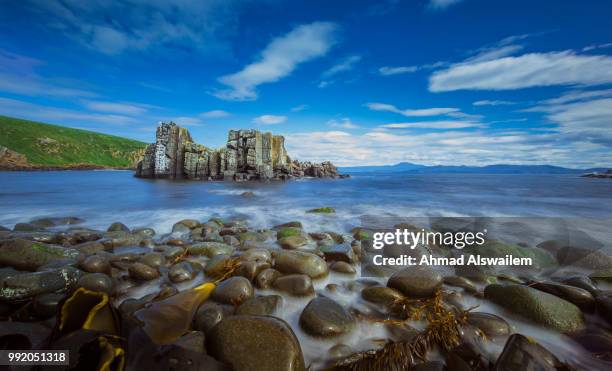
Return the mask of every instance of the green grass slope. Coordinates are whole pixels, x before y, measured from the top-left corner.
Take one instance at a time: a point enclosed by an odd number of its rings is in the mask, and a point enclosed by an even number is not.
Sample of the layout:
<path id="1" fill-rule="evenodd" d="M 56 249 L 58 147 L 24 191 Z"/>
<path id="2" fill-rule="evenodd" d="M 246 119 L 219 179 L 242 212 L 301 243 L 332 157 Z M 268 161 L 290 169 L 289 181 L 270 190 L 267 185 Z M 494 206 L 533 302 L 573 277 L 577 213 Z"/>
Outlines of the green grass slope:
<path id="1" fill-rule="evenodd" d="M 106 167 L 132 167 L 135 161 L 144 153 L 145 143 L 120 137 L 82 130 L 18 119 L 4 116 L 0 116 L 0 145 L 26 156 L 29 164 L 38 167 L 67 167 L 81 165 L 88 165 Z"/>

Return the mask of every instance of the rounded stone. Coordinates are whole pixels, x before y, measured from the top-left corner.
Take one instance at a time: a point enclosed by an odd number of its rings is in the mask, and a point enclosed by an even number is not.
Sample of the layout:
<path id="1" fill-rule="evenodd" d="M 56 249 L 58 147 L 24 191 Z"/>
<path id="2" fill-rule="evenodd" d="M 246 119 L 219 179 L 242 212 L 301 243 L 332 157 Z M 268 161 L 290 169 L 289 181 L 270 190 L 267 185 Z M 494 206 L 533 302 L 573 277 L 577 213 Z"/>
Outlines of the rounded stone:
<path id="1" fill-rule="evenodd" d="M 152 280 L 160 276 L 158 270 L 150 266 L 139 262 L 135 262 L 129 266 L 128 270 L 130 277 L 134 278 L 134 279 L 147 281 Z"/>
<path id="2" fill-rule="evenodd" d="M 424 298 L 425 297 L 432 297 L 442 284 L 443 279 L 440 273 L 426 266 L 416 266 L 405 268 L 393 274 L 389 279 L 387 283 L 387 286 L 398 290 L 408 297 Z"/>
<path id="3" fill-rule="evenodd" d="M 299 321 L 301 327 L 308 333 L 313 336 L 328 337 L 344 334 L 349 332 L 355 327 L 355 320 L 346 309 L 331 299 L 324 297 L 318 297 L 311 300 L 301 313 Z"/>
<path id="4" fill-rule="evenodd" d="M 288 324 L 280 318 L 265 316 L 236 315 L 225 319 L 212 329 L 207 337 L 207 351 L 218 360 L 227 364 L 235 371 L 305 371 L 305 366 L 303 356 L 298 340 Z"/>
<path id="5" fill-rule="evenodd" d="M 113 279 L 109 276 L 103 273 L 88 273 L 81 276 L 77 282 L 77 287 L 82 287 L 88 290 L 99 292 L 103 292 L 109 295 L 113 295 L 115 286 Z"/>
<path id="6" fill-rule="evenodd" d="M 57 293 L 48 293 L 36 296 L 32 301 L 33 309 L 36 315 L 43 318 L 48 318 L 56 315 L 59 302 L 63 299 L 64 295 Z"/>
<path id="7" fill-rule="evenodd" d="M 253 297 L 254 291 L 252 286 L 249 280 L 243 277 L 235 276 L 237 277 L 232 277 L 220 283 L 215 289 L 212 294 L 212 299 L 221 303 L 234 305 L 236 306 Z"/>
<path id="8" fill-rule="evenodd" d="M 314 290 L 312 280 L 309 276 L 302 274 L 293 274 L 279 277 L 274 281 L 273 286 L 277 290 L 285 292 L 291 295 L 298 296 L 305 296 L 314 294 Z"/>
<path id="9" fill-rule="evenodd" d="M 402 293 L 392 288 L 379 286 L 370 286 L 372 287 L 367 287 L 362 290 L 361 295 L 364 300 L 374 303 L 386 305 L 392 305 L 401 301 L 405 298 Z"/>
<path id="10" fill-rule="evenodd" d="M 107 231 L 110 232 L 122 231 L 123 232 L 130 232 L 130 229 L 124 224 L 120 222 L 114 222 L 108 227 Z"/>
<path id="11" fill-rule="evenodd" d="M 216 303 L 211 301 L 207 301 L 199 307 L 196 313 L 194 323 L 194 329 L 207 333 L 225 317 L 234 314 L 234 307 L 232 306 Z"/>
<path id="12" fill-rule="evenodd" d="M 511 334 L 511 328 L 507 321 L 500 317 L 496 315 L 488 313 L 480 312 L 469 312 L 467 319 L 469 324 L 475 327 L 480 330 L 488 337 L 505 336 Z"/>
<path id="13" fill-rule="evenodd" d="M 342 261 L 335 261 L 330 265 L 330 269 L 333 271 L 340 273 L 349 274 L 354 274 L 356 271 L 354 266 L 349 263 Z"/>
<path id="14" fill-rule="evenodd" d="M 329 271 L 327 264 L 321 257 L 311 253 L 300 251 L 279 251 L 275 258 L 274 268 L 283 273 L 290 274 L 294 273 L 299 274 L 305 274 L 313 278 L 318 278 L 326 276 Z"/>
<path id="15" fill-rule="evenodd" d="M 158 268 L 164 264 L 165 260 L 164 256 L 160 253 L 156 252 L 151 252 L 145 254 L 139 258 L 139 262 L 147 265 L 153 268 Z"/>
<path id="16" fill-rule="evenodd" d="M 174 265 L 169 269 L 168 273 L 168 277 L 172 283 L 178 283 L 190 280 L 194 278 L 197 273 L 193 267 L 189 262 L 184 261 Z"/>
<path id="17" fill-rule="evenodd" d="M 298 235 L 294 236 L 290 236 L 279 239 L 278 242 L 281 247 L 285 249 L 292 250 L 298 249 L 303 246 L 306 246 L 308 243 L 308 239 L 305 237 L 301 235 Z"/>
<path id="18" fill-rule="evenodd" d="M 271 315 L 275 313 L 277 309 L 281 306 L 283 300 L 281 296 L 277 295 L 269 295 L 267 296 L 260 296 L 249 299 L 242 303 L 236 310 L 236 315 Z"/>
<path id="19" fill-rule="evenodd" d="M 94 273 L 110 273 L 110 264 L 107 258 L 97 255 L 91 255 L 84 259 L 82 263 L 80 264 L 82 269 L 87 272 Z"/>
<path id="20" fill-rule="evenodd" d="M 268 268 L 260 272 L 256 277 L 255 282 L 256 286 L 260 289 L 266 289 L 271 287 L 274 282 L 281 274 L 280 272 L 272 268 Z"/>

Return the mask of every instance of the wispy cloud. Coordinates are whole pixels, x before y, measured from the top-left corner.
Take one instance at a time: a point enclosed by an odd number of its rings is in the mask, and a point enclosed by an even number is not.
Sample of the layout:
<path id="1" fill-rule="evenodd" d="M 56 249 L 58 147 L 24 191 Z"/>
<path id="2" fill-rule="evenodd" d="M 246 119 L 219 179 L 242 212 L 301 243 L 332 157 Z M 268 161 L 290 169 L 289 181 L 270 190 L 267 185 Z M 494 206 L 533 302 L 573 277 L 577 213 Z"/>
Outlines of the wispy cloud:
<path id="1" fill-rule="evenodd" d="M 387 66 L 383 66 L 378 69 L 379 74 L 384 76 L 388 76 L 400 74 L 411 73 L 415 72 L 419 70 L 419 66 L 399 66 L 393 67 Z"/>
<path id="2" fill-rule="evenodd" d="M 346 118 L 328 120 L 327 125 L 333 128 L 352 129 L 356 129 L 360 128 L 360 126 L 353 123 L 350 119 L 345 117 Z"/>
<path id="3" fill-rule="evenodd" d="M 143 114 L 154 106 L 139 103 L 121 102 L 93 101 L 83 101 L 83 105 L 88 109 L 94 111 L 112 113 L 116 113 L 126 115 L 139 115 Z"/>
<path id="4" fill-rule="evenodd" d="M 359 61 L 361 61 L 362 57 L 357 55 L 353 55 L 345 58 L 338 63 L 334 65 L 330 68 L 322 73 L 322 78 L 327 79 L 340 73 L 352 70 Z"/>
<path id="5" fill-rule="evenodd" d="M 329 160 L 340 166 L 350 166 L 390 164 L 406 161 L 429 165 L 444 164 L 483 165 L 504 163 L 509 164 L 552 164 L 574 167 L 589 167 L 609 164 L 612 160 L 612 155 L 603 151 L 601 146 L 580 142 L 564 141 L 562 136 L 555 134 L 535 134 L 522 131 L 500 131 L 490 132 L 486 130 L 454 131 L 438 131 L 423 133 L 395 131 L 382 129 L 367 132 L 359 135 L 340 130 L 298 133 L 286 136 L 287 150 L 299 159 L 317 161 Z"/>
<path id="6" fill-rule="evenodd" d="M 75 40 L 94 51 L 110 55 L 127 52 L 140 51 L 155 48 L 173 47 L 173 52 L 184 49 L 201 51 L 209 49 L 218 50 L 223 36 L 230 35 L 236 26 L 234 20 L 238 15 L 241 2 L 237 0 L 177 1 L 173 2 L 156 1 L 127 0 L 120 2 L 68 0 L 60 1 L 49 1 L 23 0 L 28 3 L 25 8 L 31 10 L 33 17 L 37 17 L 40 24 L 63 33 L 68 38 Z"/>
<path id="7" fill-rule="evenodd" d="M 4 98 L 0 98 L 0 114 L 16 117 L 24 118 L 65 125 L 69 123 L 73 124 L 94 123 L 109 124 L 113 125 L 136 124 L 143 123 L 143 120 L 130 116 L 118 114 L 108 114 L 84 112 L 75 110 L 36 104 L 19 100 Z"/>
<path id="8" fill-rule="evenodd" d="M 441 10 L 445 9 L 462 1 L 464 0 L 430 0 L 428 4 L 428 8 L 434 10 Z"/>
<path id="9" fill-rule="evenodd" d="M 516 104 L 516 102 L 501 100 L 481 100 L 471 103 L 475 106 L 495 106 L 508 105 L 512 105 Z"/>
<path id="10" fill-rule="evenodd" d="M 417 117 L 436 116 L 448 114 L 461 111 L 457 108 L 436 108 L 414 109 L 400 109 L 395 106 L 390 104 L 380 103 L 367 103 L 366 106 L 368 109 L 376 111 L 386 111 L 400 114 L 401 115 L 409 117 Z"/>
<path id="11" fill-rule="evenodd" d="M 325 55 L 335 43 L 335 35 L 336 25 L 328 22 L 317 22 L 297 27 L 285 35 L 273 39 L 262 52 L 257 61 L 248 65 L 238 72 L 220 77 L 218 81 L 230 88 L 212 93 L 219 98 L 229 100 L 253 100 L 257 98 L 256 88 L 261 84 L 275 82 L 291 74 L 298 65 Z"/>
<path id="12" fill-rule="evenodd" d="M 291 111 L 294 112 L 300 112 L 307 109 L 308 107 L 308 105 L 306 104 L 302 104 L 291 108 Z"/>
<path id="13" fill-rule="evenodd" d="M 429 80 L 429 90 L 433 92 L 441 92 L 470 89 L 475 90 L 508 90 L 542 86 L 567 85 L 581 85 L 585 86 L 603 84 L 612 82 L 612 57 L 604 55 L 581 55 L 571 51 L 560 51 L 562 52 L 538 53 L 532 53 L 483 61 L 459 63 L 451 66 L 447 69 L 434 72 Z"/>
<path id="14" fill-rule="evenodd" d="M 252 122 L 259 125 L 271 125 L 280 124 L 287 121 L 288 117 L 287 116 L 269 115 L 262 115 L 255 118 L 254 118 Z"/>
<path id="15" fill-rule="evenodd" d="M 223 110 L 212 110 L 210 111 L 204 112 L 199 115 L 200 117 L 205 118 L 220 118 L 227 117 L 231 115 L 232 114 L 228 112 Z"/>
<path id="16" fill-rule="evenodd" d="M 380 127 L 384 128 L 393 129 L 409 129 L 413 128 L 432 129 L 460 129 L 477 127 L 481 127 L 483 125 L 476 122 L 462 121 L 423 121 L 419 122 L 394 123 L 381 125 Z"/>

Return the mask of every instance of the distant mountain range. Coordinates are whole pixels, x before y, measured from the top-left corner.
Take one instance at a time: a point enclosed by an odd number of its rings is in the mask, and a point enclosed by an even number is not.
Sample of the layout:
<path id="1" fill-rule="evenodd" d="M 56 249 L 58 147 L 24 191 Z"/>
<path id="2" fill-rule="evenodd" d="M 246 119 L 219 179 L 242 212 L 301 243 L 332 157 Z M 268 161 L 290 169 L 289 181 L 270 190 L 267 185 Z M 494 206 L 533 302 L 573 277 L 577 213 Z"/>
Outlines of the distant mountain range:
<path id="1" fill-rule="evenodd" d="M 606 168 L 575 169 L 549 165 L 513 165 L 499 164 L 483 166 L 466 166 L 462 165 L 454 166 L 437 165 L 433 166 L 429 166 L 405 162 L 394 165 L 376 166 L 339 167 L 340 172 L 350 173 L 378 172 L 389 173 L 447 173 L 500 174 L 579 174 L 595 172 L 603 172 L 607 170 Z"/>

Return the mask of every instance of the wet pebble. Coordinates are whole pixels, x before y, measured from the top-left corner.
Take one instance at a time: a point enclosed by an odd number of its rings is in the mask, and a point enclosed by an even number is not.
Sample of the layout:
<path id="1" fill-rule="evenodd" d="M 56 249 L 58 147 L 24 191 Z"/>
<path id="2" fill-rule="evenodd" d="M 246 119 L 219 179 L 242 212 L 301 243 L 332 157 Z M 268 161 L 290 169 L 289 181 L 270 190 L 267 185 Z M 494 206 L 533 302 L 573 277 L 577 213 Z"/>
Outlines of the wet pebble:
<path id="1" fill-rule="evenodd" d="M 398 290 L 408 297 L 413 297 L 420 298 L 433 296 L 436 291 L 441 285 L 443 279 L 439 272 L 425 266 L 414 266 L 405 268 L 393 274 L 389 279 L 387 283 L 387 286 Z"/>
<path id="2" fill-rule="evenodd" d="M 318 297 L 311 300 L 301 313 L 299 321 L 301 328 L 312 336 L 328 337 L 335 336 L 347 333 L 353 329 L 355 325 L 355 320 L 349 312 L 342 306 L 336 302 L 326 297 Z"/>
<path id="3" fill-rule="evenodd" d="M 145 254 L 138 259 L 139 262 L 147 265 L 153 268 L 158 268 L 164 264 L 165 260 L 164 256 L 160 253 L 156 252 L 151 252 Z"/>
<path id="4" fill-rule="evenodd" d="M 318 278 L 326 276 L 329 271 L 327 264 L 321 257 L 311 253 L 299 251 L 279 251 L 275 258 L 274 268 L 283 273 L 289 274 L 293 273 L 300 274 L 305 274 L 313 278 Z"/>
<path id="5" fill-rule="evenodd" d="M 114 295 L 115 286 L 114 282 L 112 278 L 106 274 L 102 273 L 85 273 L 77 282 L 77 287 L 82 287 L 88 290 L 92 291 L 103 292 L 109 295 Z"/>
<path id="6" fill-rule="evenodd" d="M 107 258 L 99 255 L 91 255 L 84 259 L 80 265 L 83 270 L 87 272 L 94 273 L 110 273 L 110 264 Z"/>
<path id="7" fill-rule="evenodd" d="M 196 271 L 190 262 L 184 261 L 176 264 L 171 267 L 168 272 L 168 277 L 172 283 L 177 283 L 187 281 L 192 279 L 196 276 L 197 272 Z"/>
<path id="8" fill-rule="evenodd" d="M 212 294 L 212 299 L 221 303 L 234 305 L 237 306 L 253 296 L 254 292 L 253 288 L 249 280 L 243 277 L 231 277 L 217 285 Z"/>
<path id="9" fill-rule="evenodd" d="M 354 266 L 344 261 L 335 261 L 330 264 L 330 268 L 331 270 L 339 273 L 350 274 L 354 274 L 356 271 Z"/>
<path id="10" fill-rule="evenodd" d="M 480 312 L 470 312 L 467 319 L 469 324 L 475 327 L 483 332 L 489 338 L 493 337 L 510 335 L 511 330 L 510 325 L 502 318 L 496 315 L 488 313 Z"/>
<path id="11" fill-rule="evenodd" d="M 267 296 L 262 296 L 254 297 L 245 301 L 241 305 L 236 308 L 236 315 L 271 315 L 275 313 L 277 309 L 281 306 L 283 300 L 281 296 L 277 295 L 269 295 Z"/>
<path id="12" fill-rule="evenodd" d="M 298 296 L 303 296 L 312 295 L 314 292 L 314 290 L 311 278 L 309 276 L 302 274 L 292 274 L 276 278 L 272 286 L 277 290 L 285 292 L 291 295 Z"/>
<path id="13" fill-rule="evenodd" d="M 210 301 L 207 301 L 199 307 L 196 313 L 194 323 L 194 328 L 205 333 L 209 331 L 220 322 L 223 318 L 234 314 L 234 307 L 230 305 L 221 304 Z"/>
<path id="14" fill-rule="evenodd" d="M 134 279 L 147 281 L 155 279 L 159 277 L 160 275 L 158 270 L 148 265 L 139 262 L 135 262 L 129 266 L 128 270 L 130 277 L 134 278 Z"/>
<path id="15" fill-rule="evenodd" d="M 258 274 L 255 280 L 255 285 L 260 289 L 266 289 L 271 287 L 274 282 L 281 274 L 280 272 L 271 268 L 267 268 L 269 269 L 265 269 Z"/>

